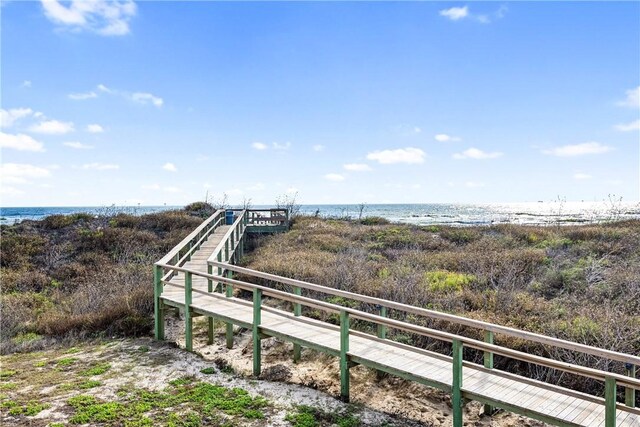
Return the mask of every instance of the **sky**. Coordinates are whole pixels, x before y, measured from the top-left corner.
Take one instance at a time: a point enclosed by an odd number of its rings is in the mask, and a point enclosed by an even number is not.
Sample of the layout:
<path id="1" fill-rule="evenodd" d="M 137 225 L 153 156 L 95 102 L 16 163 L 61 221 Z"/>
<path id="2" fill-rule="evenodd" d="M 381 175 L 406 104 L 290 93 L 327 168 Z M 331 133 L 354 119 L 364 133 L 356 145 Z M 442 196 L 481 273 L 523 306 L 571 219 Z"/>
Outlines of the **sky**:
<path id="1" fill-rule="evenodd" d="M 602 201 L 612 194 L 632 202 L 640 199 L 640 2 L 168 2 L 98 1 L 3 1 L 1 6 L 0 201 L 1 206 L 182 205 L 207 198 L 220 201 L 225 193 L 231 203 L 273 204 L 277 197 L 297 195 L 297 201 L 308 204 L 357 203 L 476 203 L 569 200 Z"/>

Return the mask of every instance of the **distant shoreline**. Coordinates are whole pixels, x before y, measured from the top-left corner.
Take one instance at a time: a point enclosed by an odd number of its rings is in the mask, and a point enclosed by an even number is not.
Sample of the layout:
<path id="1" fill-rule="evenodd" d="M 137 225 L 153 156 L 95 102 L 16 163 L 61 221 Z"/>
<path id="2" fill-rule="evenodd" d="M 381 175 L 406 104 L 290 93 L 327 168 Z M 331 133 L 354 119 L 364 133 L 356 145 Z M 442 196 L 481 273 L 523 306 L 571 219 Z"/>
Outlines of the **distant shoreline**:
<path id="1" fill-rule="evenodd" d="M 326 218 L 345 219 L 360 219 L 366 217 L 380 217 L 392 222 L 424 226 L 435 225 L 467 226 L 505 224 L 536 225 L 564 225 L 596 223 L 615 220 L 640 219 L 640 203 L 634 202 L 539 202 L 463 204 L 447 204 L 443 203 L 419 204 L 319 204 L 296 205 L 296 210 L 301 214 Z M 182 206 L 112 206 L 97 207 L 0 207 L 0 224 L 9 225 L 25 220 L 39 220 L 51 215 L 68 215 L 80 213 L 87 213 L 98 216 L 108 216 L 122 213 L 136 216 L 170 210 L 181 210 Z M 268 208 L 274 205 L 253 205 L 257 208 Z"/>

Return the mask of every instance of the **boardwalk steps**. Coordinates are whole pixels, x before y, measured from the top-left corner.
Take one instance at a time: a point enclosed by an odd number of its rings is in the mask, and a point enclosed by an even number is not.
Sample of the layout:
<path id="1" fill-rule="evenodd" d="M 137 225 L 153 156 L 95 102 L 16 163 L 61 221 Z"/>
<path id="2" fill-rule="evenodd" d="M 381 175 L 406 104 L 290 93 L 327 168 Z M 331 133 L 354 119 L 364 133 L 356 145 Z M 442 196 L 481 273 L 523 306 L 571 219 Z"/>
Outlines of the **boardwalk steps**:
<path id="1" fill-rule="evenodd" d="M 462 407 L 466 399 L 484 403 L 487 409 L 500 408 L 559 426 L 640 426 L 640 409 L 635 407 L 635 390 L 640 389 L 640 380 L 635 378 L 635 368 L 640 362 L 640 357 L 606 350 L 474 320 L 338 290 L 235 266 L 231 263 L 241 254 L 244 240 L 254 226 L 259 233 L 281 230 L 288 219 L 286 213 L 274 212 L 259 216 L 250 211 L 238 211 L 233 224 L 227 225 L 221 220 L 223 212 L 216 213 L 155 265 L 156 315 L 156 338 L 163 339 L 164 307 L 174 307 L 185 311 L 186 348 L 192 351 L 191 320 L 194 315 L 208 316 L 212 342 L 213 318 L 227 323 L 227 347 L 233 346 L 233 324 L 253 331 L 253 374 L 260 375 L 261 356 L 259 343 L 262 338 L 273 337 L 294 343 L 294 359 L 299 359 L 301 347 L 311 348 L 340 358 L 341 384 L 341 398 L 349 399 L 349 367 L 359 364 L 452 393 L 454 427 L 462 426 Z M 599 380 L 605 383 L 606 397 L 602 398 L 493 369 L 493 354 L 505 356 Z M 626 366 L 626 375 L 597 370 L 520 352 L 493 344 L 494 333 L 514 336 L 543 344 L 605 358 Z M 485 342 L 387 318 L 387 308 L 475 327 L 485 331 Z M 447 356 L 386 339 L 386 328 L 396 328 L 452 343 L 452 356 Z M 302 289 L 343 297 L 377 306 L 377 315 L 302 296 Z M 301 306 L 308 306 L 339 315 L 340 325 L 335 325 L 301 316 Z M 234 272 L 255 279 L 267 280 L 291 288 L 293 292 L 287 292 L 232 278 Z M 262 305 L 263 295 L 293 303 L 293 313 Z M 377 324 L 377 335 L 367 334 L 350 328 L 351 319 L 363 320 Z M 463 360 L 463 347 L 468 347 L 483 351 L 485 356 L 483 366 Z M 253 292 L 253 302 L 234 297 L 233 288 Z M 624 387 L 625 404 L 616 402 L 617 386 Z M 260 223 L 253 226 L 253 218 L 260 218 Z"/>

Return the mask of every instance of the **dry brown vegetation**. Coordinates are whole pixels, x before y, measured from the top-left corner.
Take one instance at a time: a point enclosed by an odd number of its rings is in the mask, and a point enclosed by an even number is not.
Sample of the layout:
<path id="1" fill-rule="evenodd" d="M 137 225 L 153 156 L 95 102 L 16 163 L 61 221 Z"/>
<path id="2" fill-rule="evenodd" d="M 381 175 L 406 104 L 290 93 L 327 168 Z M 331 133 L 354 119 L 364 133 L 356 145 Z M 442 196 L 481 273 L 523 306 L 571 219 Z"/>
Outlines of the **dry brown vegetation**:
<path id="1" fill-rule="evenodd" d="M 500 226 L 459 228 L 433 226 L 429 227 L 389 224 L 382 219 L 366 218 L 359 222 L 298 216 L 290 233 L 253 240 L 254 248 L 242 262 L 252 268 L 333 287 L 466 316 L 632 354 L 640 353 L 640 221 L 563 227 Z M 1 283 L 0 350 L 4 353 L 45 347 L 53 338 L 90 335 L 142 335 L 150 333 L 153 320 L 152 276 L 151 265 L 199 224 L 213 209 L 202 202 L 182 210 L 139 216 L 121 215 L 95 217 L 88 215 L 52 216 L 42 221 L 25 221 L 19 225 L 1 227 L 0 279 Z M 520 350 L 620 372 L 622 365 L 499 336 L 497 342 Z M 533 377 L 577 385 L 584 390 L 599 390 L 600 384 L 496 357 L 497 367 L 527 373 Z M 443 343 L 391 330 L 389 337 L 446 353 L 449 349 Z M 481 331 L 413 317 L 409 320 L 478 338 Z M 309 310 L 305 314 L 334 321 L 338 320 L 317 311 Z M 330 302 L 359 306 L 350 301 L 333 297 Z M 393 317 L 404 319 L 405 314 L 391 311 Z M 471 352 L 466 356 L 480 361 L 480 355 Z M 371 326 L 361 323 L 356 326 L 371 330 Z M 375 307 L 360 307 L 373 312 Z"/>
<path id="2" fill-rule="evenodd" d="M 140 216 L 121 214 L 95 217 L 87 214 L 49 216 L 41 221 L 24 221 L 17 225 L 1 227 L 0 279 L 2 284 L 1 303 L 0 340 L 2 353 L 43 347 L 48 341 L 41 337 L 81 336 L 87 334 L 115 334 L 138 335 L 149 333 L 153 323 L 153 297 L 151 265 L 195 228 L 212 209 L 203 203 L 191 205 L 181 211 L 170 211 Z"/>
<path id="3" fill-rule="evenodd" d="M 631 354 L 640 354 L 640 221 L 563 227 L 549 227 L 508 225 L 460 228 L 433 226 L 428 227 L 388 224 L 381 220 L 368 219 L 358 222 L 303 217 L 297 219 L 290 233 L 268 237 L 258 243 L 245 262 L 250 268 L 422 307 L 439 310 Z M 497 342 L 523 351 L 559 358 L 571 362 L 622 372 L 622 365 L 566 351 L 555 350 L 520 340 L 498 336 Z M 599 390 L 600 384 L 496 357 L 497 367 L 528 373 L 532 377 L 569 383 L 588 391 Z M 443 343 L 395 331 L 391 338 L 443 352 L 449 351 Z M 412 321 L 481 339 L 481 331 L 412 317 Z M 375 309 L 340 298 L 324 296 L 335 303 L 354 306 L 370 311 Z M 307 310 L 307 315 L 330 318 L 315 310 Z M 392 312 L 393 317 L 404 319 L 404 313 Z M 480 354 L 467 355 L 480 361 Z M 360 324 L 365 329 L 371 325 Z"/>

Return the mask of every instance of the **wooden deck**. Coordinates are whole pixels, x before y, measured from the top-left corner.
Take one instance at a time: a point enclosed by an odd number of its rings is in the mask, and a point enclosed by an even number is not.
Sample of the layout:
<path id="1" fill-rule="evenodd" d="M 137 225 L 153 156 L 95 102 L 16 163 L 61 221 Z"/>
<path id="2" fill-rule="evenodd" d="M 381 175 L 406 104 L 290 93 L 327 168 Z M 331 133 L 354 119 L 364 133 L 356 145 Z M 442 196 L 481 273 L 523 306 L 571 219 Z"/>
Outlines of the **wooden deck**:
<path id="1" fill-rule="evenodd" d="M 640 357 L 592 347 L 495 325 L 324 287 L 230 265 L 242 251 L 247 222 L 247 212 L 243 211 L 232 225 L 224 225 L 219 216 L 208 219 L 209 225 L 199 227 L 193 234 L 155 266 L 156 316 L 156 337 L 163 340 L 164 306 L 175 307 L 185 312 L 186 349 L 192 350 L 192 316 L 201 315 L 209 317 L 209 340 L 213 341 L 213 318 L 227 322 L 227 347 L 233 346 L 233 324 L 252 330 L 254 375 L 260 374 L 260 339 L 271 336 L 294 344 L 294 359 L 300 358 L 300 347 L 308 347 L 340 358 L 341 397 L 349 399 L 349 367 L 358 364 L 446 391 L 452 395 L 454 427 L 462 426 L 462 407 L 465 399 L 483 402 L 488 411 L 499 408 L 559 426 L 617 426 L 640 427 L 640 409 L 635 407 L 635 390 L 640 388 L 640 381 L 636 379 L 635 365 L 640 364 Z M 493 353 L 601 380 L 606 383 L 606 399 L 493 369 Z M 627 376 L 583 367 L 523 353 L 492 344 L 494 332 L 594 355 L 625 363 Z M 386 306 L 485 329 L 485 342 L 479 341 L 386 318 Z M 421 334 L 453 343 L 453 356 L 448 356 L 428 351 L 386 339 L 386 327 Z M 378 305 L 380 312 L 376 315 L 301 296 L 301 289 L 322 292 Z M 293 294 L 231 278 L 233 271 L 258 278 L 282 283 L 293 287 Z M 340 326 L 301 316 L 301 305 L 340 314 Z M 350 329 L 349 316 L 377 323 L 378 335 L 372 335 Z M 481 365 L 463 361 L 462 345 L 485 351 L 485 364 Z M 263 295 L 294 303 L 293 313 L 262 305 Z M 234 287 L 253 292 L 253 302 L 234 297 Z M 616 402 L 617 384 L 625 387 L 625 405 Z"/>
<path id="2" fill-rule="evenodd" d="M 594 397 L 574 392 L 576 396 L 567 396 L 566 390 L 533 380 L 525 384 L 516 376 L 505 373 L 498 375 L 478 365 L 464 369 L 462 384 L 463 398 L 495 404 L 502 407 L 518 407 L 521 413 L 539 419 L 554 418 L 566 425 L 589 426 L 604 426 L 604 399 L 599 399 L 595 402 L 590 401 Z M 452 389 L 452 358 L 439 354 L 417 349 L 412 349 L 362 334 L 351 335 L 349 357 L 354 362 L 447 391 Z M 262 314 L 261 333 L 322 351 L 335 356 L 340 355 L 340 327 L 304 317 L 294 317 L 289 313 L 265 307 Z M 250 302 L 234 298 L 227 298 L 219 294 L 214 297 L 194 292 L 191 308 L 194 312 L 251 329 L 253 320 L 253 308 Z M 184 307 L 184 276 L 171 280 L 181 288 L 168 286 L 163 295 L 164 300 L 169 306 Z M 640 415 L 618 411 L 616 418 L 616 426 L 640 427 Z M 196 285 L 194 276 L 194 290 L 206 291 L 206 284 Z"/>

